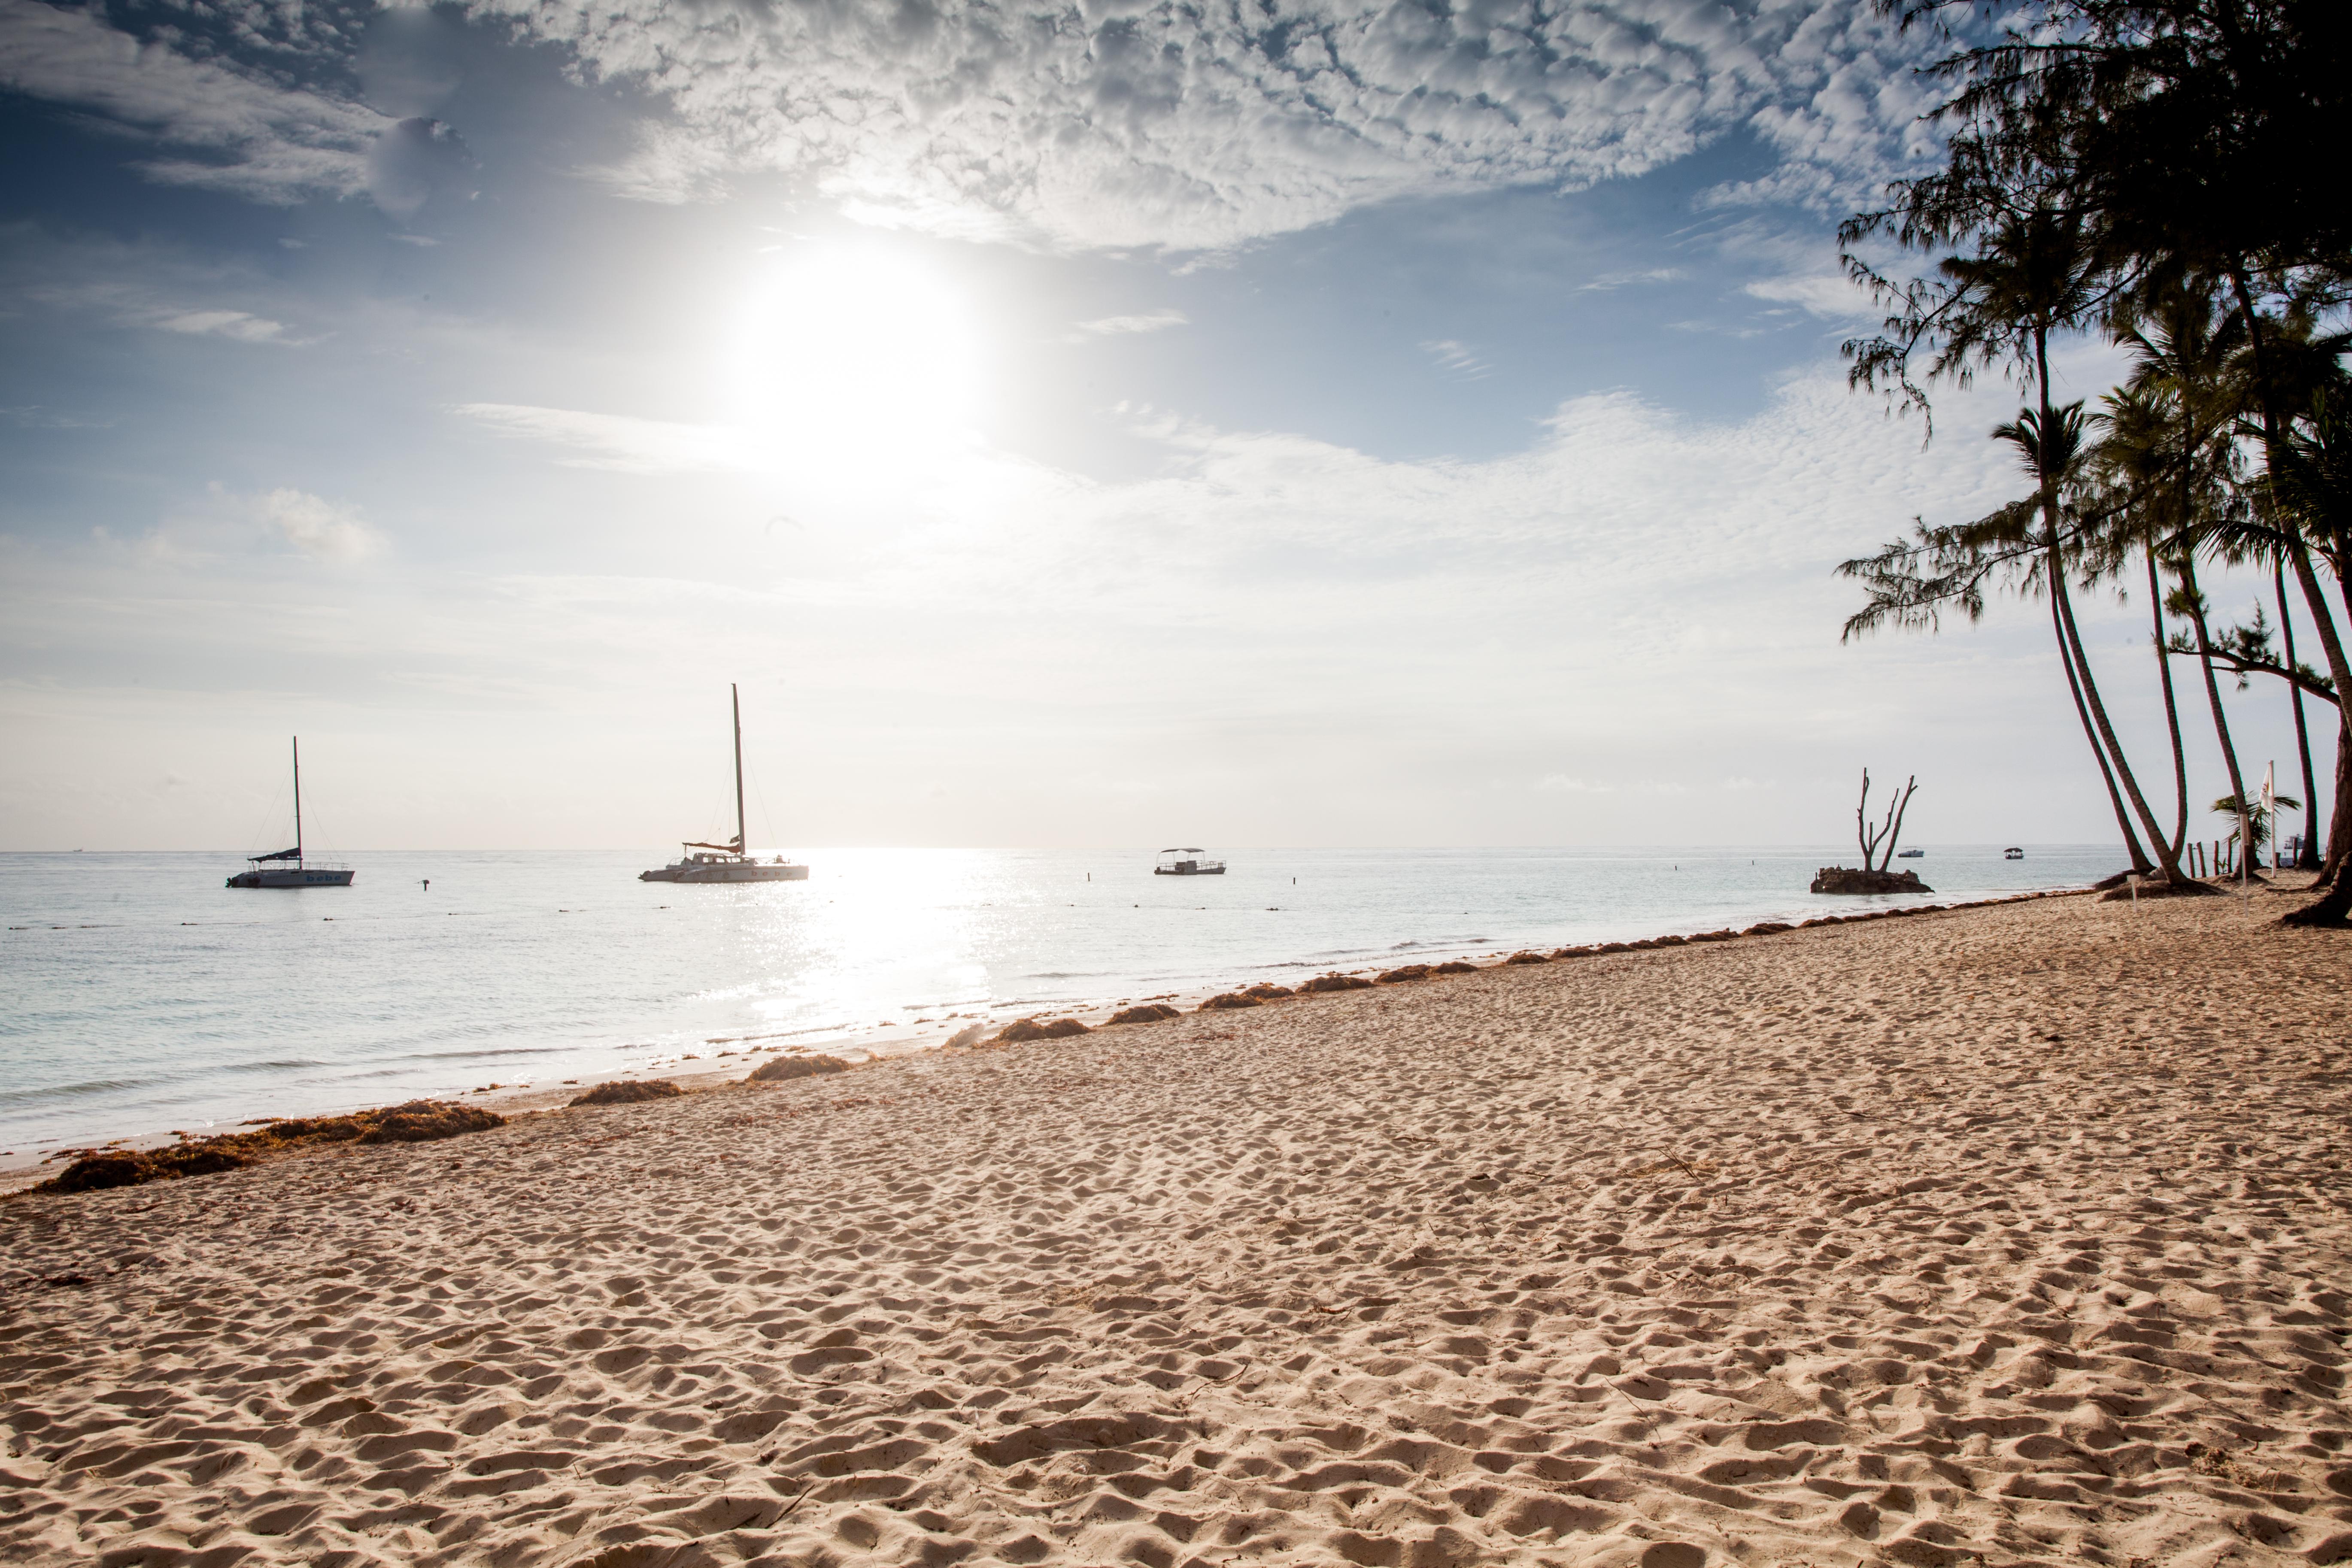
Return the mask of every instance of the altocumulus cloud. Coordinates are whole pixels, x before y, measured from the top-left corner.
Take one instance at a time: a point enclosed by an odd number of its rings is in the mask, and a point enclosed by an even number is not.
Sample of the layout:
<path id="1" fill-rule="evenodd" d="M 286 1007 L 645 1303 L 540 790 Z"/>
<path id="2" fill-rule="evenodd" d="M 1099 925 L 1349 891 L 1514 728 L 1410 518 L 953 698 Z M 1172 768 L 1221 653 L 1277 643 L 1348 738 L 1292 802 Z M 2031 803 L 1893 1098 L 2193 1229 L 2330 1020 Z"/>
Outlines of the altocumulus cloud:
<path id="1" fill-rule="evenodd" d="M 1647 170 L 1770 110 L 1763 128 L 1789 157 L 1879 166 L 1904 150 L 1914 106 L 1862 90 L 1911 47 L 1858 5 L 1643 0 L 1529 8 L 1284 3 L 1013 5 L 952 0 L 917 10 L 887 0 L 828 0 L 793 6 L 644 0 L 476 0 L 475 14 L 504 16 L 530 35 L 572 46 L 591 72 L 639 84 L 674 111 L 627 164 L 606 172 L 621 189 L 655 199 L 690 199 L 741 169 L 810 174 L 856 216 L 954 232 L 1022 232 L 1056 245 L 1215 247 L 1320 222 L 1369 200 L 1454 188 L 1538 182 L 1571 186 Z M 1790 194 L 1813 195 L 1845 182 L 1823 174 L 1787 182 Z"/>
<path id="2" fill-rule="evenodd" d="M 1389 197 L 1524 183 L 1572 187 L 1657 167 L 1736 126 L 1751 125 L 1783 154 L 1779 174 L 1719 198 L 1831 201 L 1924 151 L 1908 70 L 1926 47 L 1849 0 L 1575 0 L 1547 10 L 1361 3 L 939 0 L 917 8 L 891 0 L 470 0 L 467 14 L 572 52 L 583 75 L 637 90 L 650 110 L 634 156 L 588 172 L 630 196 L 677 202 L 719 195 L 735 174 L 778 172 L 808 181 L 863 221 L 1067 247 L 1147 246 L 1210 250 L 1312 225 Z M 434 186 L 467 178 L 472 159 L 452 132 L 426 120 L 395 121 L 325 86 L 347 79 L 358 30 L 306 9 L 162 0 L 143 15 L 167 22 L 139 37 L 41 0 L 0 0 L 0 85 L 91 111 L 178 151 L 145 163 L 149 175 L 272 201 L 369 193 L 395 217 L 413 212 Z M 267 54 L 268 74 L 241 61 L 239 52 Z M 195 37 L 212 38 L 219 57 L 196 58 Z"/>
<path id="3" fill-rule="evenodd" d="M 110 26 L 92 13 L 26 0 L 0 0 L 0 88 L 83 110 L 158 144 L 159 155 L 142 162 L 142 171 L 158 181 L 218 189 L 253 200 L 283 204 L 316 195 L 350 195 L 367 188 L 367 151 L 390 120 L 365 106 L 327 94 L 283 86 L 230 64 L 190 58 L 160 40 L 142 41 Z"/>

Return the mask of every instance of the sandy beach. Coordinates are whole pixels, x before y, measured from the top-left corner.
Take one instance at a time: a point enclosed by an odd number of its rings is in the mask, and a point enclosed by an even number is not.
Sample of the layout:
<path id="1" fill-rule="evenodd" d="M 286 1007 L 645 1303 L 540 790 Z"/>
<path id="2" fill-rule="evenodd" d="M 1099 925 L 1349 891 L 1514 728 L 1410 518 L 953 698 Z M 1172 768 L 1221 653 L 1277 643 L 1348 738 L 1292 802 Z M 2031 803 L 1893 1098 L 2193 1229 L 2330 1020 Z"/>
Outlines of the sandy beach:
<path id="1" fill-rule="evenodd" d="M 0 1556 L 17 1563 L 583 1565 L 668 1568 L 729 1563 L 1850 1564 L 2329 1563 L 2352 1559 L 2352 1416 L 2344 1390 L 2352 1287 L 2352 950 L 2339 932 L 2278 931 L 2268 895 L 2145 905 L 2056 899 L 1379 986 L 997 1049 L 926 1053 L 775 1086 L 728 1087 L 648 1105 L 554 1111 L 431 1145 L 355 1148 L 184 1182 L 0 1204 Z"/>

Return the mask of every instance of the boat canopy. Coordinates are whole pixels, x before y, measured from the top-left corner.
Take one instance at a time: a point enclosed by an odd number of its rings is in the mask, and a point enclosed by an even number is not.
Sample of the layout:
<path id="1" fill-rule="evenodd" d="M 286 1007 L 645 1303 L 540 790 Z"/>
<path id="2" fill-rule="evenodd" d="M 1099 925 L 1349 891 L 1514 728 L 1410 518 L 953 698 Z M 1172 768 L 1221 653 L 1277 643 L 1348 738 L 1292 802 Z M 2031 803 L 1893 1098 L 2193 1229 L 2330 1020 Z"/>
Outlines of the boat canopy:
<path id="1" fill-rule="evenodd" d="M 1160 854 L 1200 854 L 1204 852 L 1196 847 L 1184 847 L 1161 849 Z"/>
<path id="2" fill-rule="evenodd" d="M 298 846 L 262 855 L 248 857 L 249 861 L 257 862 L 289 860 L 298 860 L 301 858 L 301 848 Z"/>

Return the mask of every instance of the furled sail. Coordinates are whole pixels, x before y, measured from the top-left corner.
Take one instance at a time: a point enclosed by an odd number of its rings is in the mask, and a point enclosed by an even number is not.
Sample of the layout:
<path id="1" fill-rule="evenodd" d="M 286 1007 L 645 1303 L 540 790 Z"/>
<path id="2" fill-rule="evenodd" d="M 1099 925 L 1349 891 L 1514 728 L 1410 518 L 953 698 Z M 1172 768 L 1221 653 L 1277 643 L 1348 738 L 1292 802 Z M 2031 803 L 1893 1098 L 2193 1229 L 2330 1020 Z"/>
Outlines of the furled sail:
<path id="1" fill-rule="evenodd" d="M 301 849 L 298 847 L 267 854 L 249 857 L 249 860 L 256 862 L 290 860 L 299 860 L 301 857 Z"/>
<path id="2" fill-rule="evenodd" d="M 686 848 L 700 848 L 732 853 L 741 853 L 741 839 L 739 837 L 730 843 L 716 844 L 688 841 L 681 846 Z"/>

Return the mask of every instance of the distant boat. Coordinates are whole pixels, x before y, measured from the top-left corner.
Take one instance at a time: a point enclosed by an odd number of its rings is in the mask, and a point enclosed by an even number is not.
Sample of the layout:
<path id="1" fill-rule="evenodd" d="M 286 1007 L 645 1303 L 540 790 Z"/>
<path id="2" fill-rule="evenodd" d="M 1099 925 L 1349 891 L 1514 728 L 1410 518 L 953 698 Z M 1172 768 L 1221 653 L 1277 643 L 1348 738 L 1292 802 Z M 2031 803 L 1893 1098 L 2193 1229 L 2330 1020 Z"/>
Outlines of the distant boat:
<path id="1" fill-rule="evenodd" d="M 1895 858 L 1923 858 L 1925 853 L 1923 849 L 1915 847 L 1899 851 Z"/>
<path id="2" fill-rule="evenodd" d="M 302 847 L 299 750 L 299 737 L 293 738 L 293 790 L 296 844 L 290 848 L 248 858 L 249 870 L 227 877 L 225 886 L 238 889 L 274 889 L 352 885 L 356 872 L 347 866 L 306 861 Z"/>
<path id="3" fill-rule="evenodd" d="M 2024 852 L 2021 847 L 2011 847 L 2004 849 L 2003 854 L 2004 858 L 2008 860 L 2021 860 L 2024 857 Z"/>
<path id="4" fill-rule="evenodd" d="M 1198 848 L 1172 848 L 1160 851 L 1163 858 L 1155 868 L 1155 875 L 1184 876 L 1224 874 L 1226 868 L 1223 861 L 1200 858 L 1203 852 Z"/>
<path id="5" fill-rule="evenodd" d="M 744 853 L 745 835 L 740 691 L 730 683 L 733 720 L 735 786 L 738 809 L 738 832 L 731 843 L 719 845 L 684 841 L 682 858 L 664 868 L 641 872 L 640 881 L 706 884 L 801 880 L 809 878 L 810 868 L 778 857 L 772 861 L 761 861 Z"/>

